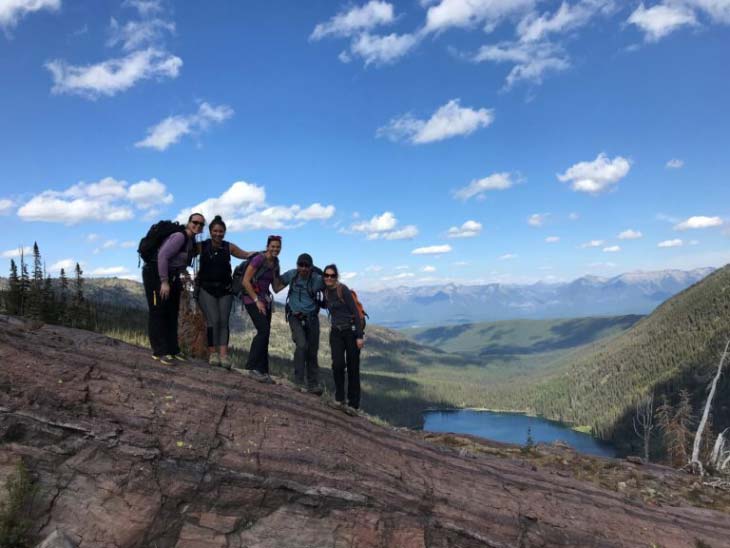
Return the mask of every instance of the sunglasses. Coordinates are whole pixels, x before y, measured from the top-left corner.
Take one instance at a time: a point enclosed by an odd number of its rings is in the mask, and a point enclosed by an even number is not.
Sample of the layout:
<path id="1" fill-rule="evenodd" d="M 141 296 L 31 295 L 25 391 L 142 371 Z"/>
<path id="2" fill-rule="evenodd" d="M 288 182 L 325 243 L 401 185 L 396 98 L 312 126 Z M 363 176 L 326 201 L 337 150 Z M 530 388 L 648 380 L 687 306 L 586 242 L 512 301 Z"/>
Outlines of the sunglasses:
<path id="1" fill-rule="evenodd" d="M 197 221 L 191 221 L 192 224 L 200 227 L 204 227 L 205 226 L 205 222 Z"/>
<path id="2" fill-rule="evenodd" d="M 324 273 L 323 275 L 323 279 L 324 278 L 336 279 L 337 278 L 337 274 Z"/>
<path id="3" fill-rule="evenodd" d="M 298 264 L 297 262 L 297 266 L 303 268 L 311 268 L 312 265 L 308 263 L 303 262 L 299 262 Z"/>

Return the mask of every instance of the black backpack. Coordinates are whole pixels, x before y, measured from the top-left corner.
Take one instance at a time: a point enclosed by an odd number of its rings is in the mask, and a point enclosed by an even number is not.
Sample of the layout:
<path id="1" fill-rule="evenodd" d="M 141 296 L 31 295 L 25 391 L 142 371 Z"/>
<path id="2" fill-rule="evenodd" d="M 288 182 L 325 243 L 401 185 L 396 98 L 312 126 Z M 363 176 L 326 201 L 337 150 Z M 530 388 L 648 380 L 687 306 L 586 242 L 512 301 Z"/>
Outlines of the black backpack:
<path id="1" fill-rule="evenodd" d="M 253 252 L 233 270 L 232 277 L 232 284 L 231 289 L 233 294 L 237 297 L 241 297 L 245 294 L 245 290 L 243 286 L 243 279 L 248 266 L 255 257 L 266 252 L 260 251 L 262 252 Z M 254 274 L 251 281 L 254 286 L 263 274 L 268 270 L 265 262 Z M 278 270 L 278 258 L 274 270 Z"/>
<path id="2" fill-rule="evenodd" d="M 152 225 L 145 236 L 141 239 L 137 251 L 142 260 L 146 263 L 156 262 L 159 249 L 167 237 L 175 233 L 181 232 L 186 236 L 181 250 L 187 245 L 188 236 L 185 232 L 185 226 L 177 222 L 166 220 L 162 220 L 157 223 Z"/>

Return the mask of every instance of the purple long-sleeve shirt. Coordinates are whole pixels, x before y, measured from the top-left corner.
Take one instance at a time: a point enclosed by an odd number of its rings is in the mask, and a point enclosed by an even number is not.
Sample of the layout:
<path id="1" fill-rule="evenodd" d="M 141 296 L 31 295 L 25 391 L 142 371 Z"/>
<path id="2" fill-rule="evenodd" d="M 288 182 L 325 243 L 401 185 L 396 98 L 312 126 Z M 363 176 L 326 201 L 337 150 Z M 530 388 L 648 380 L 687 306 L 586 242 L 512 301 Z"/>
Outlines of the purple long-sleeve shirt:
<path id="1" fill-rule="evenodd" d="M 181 232 L 176 232 L 165 239 L 158 252 L 157 263 L 158 273 L 161 280 L 165 280 L 185 269 L 188 265 L 188 260 L 194 243 L 193 238 L 186 238 L 185 234 Z"/>

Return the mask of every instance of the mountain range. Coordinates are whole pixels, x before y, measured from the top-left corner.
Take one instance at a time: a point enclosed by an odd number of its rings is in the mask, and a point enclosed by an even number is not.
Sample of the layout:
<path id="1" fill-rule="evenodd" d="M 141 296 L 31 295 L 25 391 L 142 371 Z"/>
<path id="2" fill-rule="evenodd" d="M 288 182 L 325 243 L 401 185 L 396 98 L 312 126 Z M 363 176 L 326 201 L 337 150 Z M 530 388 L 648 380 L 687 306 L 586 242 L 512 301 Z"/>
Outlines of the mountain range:
<path id="1" fill-rule="evenodd" d="M 651 312 L 664 301 L 704 278 L 716 269 L 709 267 L 687 271 L 671 270 L 626 273 L 613 277 L 584 276 L 571 282 L 557 283 L 540 282 L 529 285 L 504 284 L 468 285 L 447 284 L 438 286 L 400 287 L 386 289 L 375 292 L 362 290 L 359 294 L 373 323 L 394 328 L 406 328 L 516 319 L 549 319 L 595 316 L 645 315 Z"/>

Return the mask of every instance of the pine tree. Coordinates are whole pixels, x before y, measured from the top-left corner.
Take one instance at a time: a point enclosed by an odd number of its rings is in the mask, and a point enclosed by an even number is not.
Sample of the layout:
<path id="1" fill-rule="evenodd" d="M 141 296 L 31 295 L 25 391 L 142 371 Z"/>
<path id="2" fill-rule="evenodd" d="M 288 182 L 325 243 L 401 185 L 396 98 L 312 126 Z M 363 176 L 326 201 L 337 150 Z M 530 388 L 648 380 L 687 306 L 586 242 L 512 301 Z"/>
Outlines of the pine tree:
<path id="1" fill-rule="evenodd" d="M 71 324 L 72 326 L 82 328 L 86 326 L 86 312 L 84 295 L 83 290 L 84 282 L 83 275 L 83 271 L 78 263 L 76 263 L 72 302 Z"/>
<path id="2" fill-rule="evenodd" d="M 52 280 L 50 274 L 46 274 L 41 294 L 42 300 L 41 302 L 42 318 L 44 322 L 55 323 L 58 321 L 58 314 L 55 295 L 53 289 Z"/>
<path id="3" fill-rule="evenodd" d="M 64 269 L 62 267 L 59 274 L 59 284 L 58 309 L 58 322 L 64 325 L 68 324 L 70 320 L 69 312 L 69 303 L 68 296 L 69 282 Z"/>
<path id="4" fill-rule="evenodd" d="M 28 305 L 25 313 L 28 317 L 39 320 L 42 318 L 43 312 L 43 274 L 42 263 L 39 248 L 36 241 L 34 242 L 33 251 L 33 275 L 30 284 L 28 298 Z"/>
<path id="5" fill-rule="evenodd" d="M 22 316 L 26 315 L 31 284 L 28 272 L 28 267 L 24 255 L 21 250 L 20 261 L 20 269 L 21 273 L 20 277 L 19 294 L 19 306 L 18 315 Z"/>
<path id="6" fill-rule="evenodd" d="M 20 315 L 22 295 L 21 294 L 21 285 L 16 262 L 11 258 L 10 265 L 10 272 L 8 282 L 8 289 L 5 301 L 5 305 L 7 313 L 13 315 Z"/>

